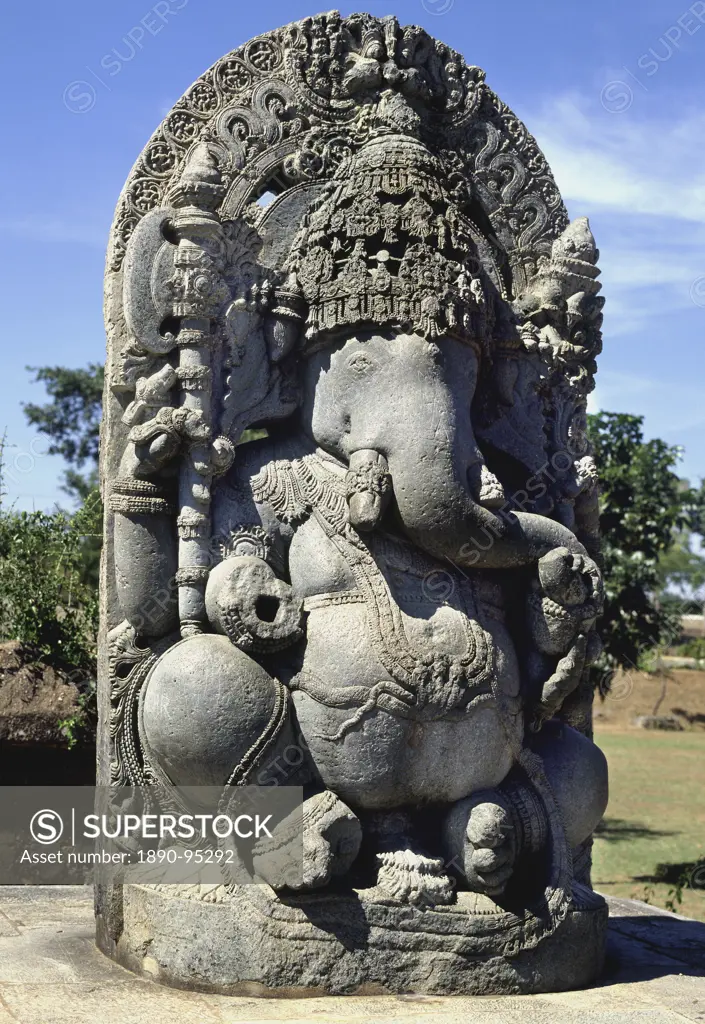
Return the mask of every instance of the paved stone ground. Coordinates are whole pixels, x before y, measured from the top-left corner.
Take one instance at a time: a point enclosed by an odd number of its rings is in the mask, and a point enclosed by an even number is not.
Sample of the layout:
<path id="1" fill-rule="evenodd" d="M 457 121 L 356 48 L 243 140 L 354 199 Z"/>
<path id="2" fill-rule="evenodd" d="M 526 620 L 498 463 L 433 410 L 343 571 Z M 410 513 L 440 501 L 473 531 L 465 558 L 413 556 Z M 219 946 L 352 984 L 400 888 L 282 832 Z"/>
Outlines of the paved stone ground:
<path id="1" fill-rule="evenodd" d="M 685 1021 L 705 1021 L 705 924 L 681 918 L 633 901 L 609 900 L 612 917 L 607 972 L 601 984 L 582 992 L 537 996 L 492 998 L 370 997 L 270 1000 L 210 996 L 170 990 L 134 976 L 102 956 L 94 946 L 92 893 L 81 887 L 1 887 L 0 892 L 0 1024 L 230 1024 L 236 1022 L 280 1021 L 289 1023 L 373 1021 L 377 1024 L 576 1024 L 674 1024 Z"/>

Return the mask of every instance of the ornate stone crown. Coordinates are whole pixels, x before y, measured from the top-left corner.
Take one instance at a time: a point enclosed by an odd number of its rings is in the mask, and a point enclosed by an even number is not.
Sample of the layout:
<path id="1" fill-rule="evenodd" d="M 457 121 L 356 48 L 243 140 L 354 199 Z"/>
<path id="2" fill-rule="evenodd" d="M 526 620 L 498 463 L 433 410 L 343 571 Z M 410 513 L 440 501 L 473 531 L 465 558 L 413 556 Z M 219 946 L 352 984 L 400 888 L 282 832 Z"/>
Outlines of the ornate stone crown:
<path id="1" fill-rule="evenodd" d="M 304 222 L 292 248 L 287 267 L 291 274 L 286 288 L 298 288 L 309 306 L 304 345 L 311 352 L 342 329 L 395 328 L 417 332 L 431 340 L 445 334 L 482 346 L 487 344 L 495 303 L 472 236 L 478 231 L 461 211 L 443 184 L 446 175 L 440 162 L 421 141 L 407 134 L 387 133 L 373 139 L 341 164 L 323 197 Z"/>

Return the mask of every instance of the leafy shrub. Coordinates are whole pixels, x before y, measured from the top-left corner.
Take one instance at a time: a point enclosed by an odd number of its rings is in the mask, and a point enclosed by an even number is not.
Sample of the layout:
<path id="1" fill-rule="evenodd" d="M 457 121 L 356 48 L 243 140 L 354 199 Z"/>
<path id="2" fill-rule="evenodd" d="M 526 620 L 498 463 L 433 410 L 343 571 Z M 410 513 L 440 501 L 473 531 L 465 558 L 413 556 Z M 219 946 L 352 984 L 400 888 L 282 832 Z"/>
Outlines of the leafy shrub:
<path id="1" fill-rule="evenodd" d="M 16 639 L 34 651 L 47 663 L 65 671 L 76 669 L 93 670 L 95 663 L 98 605 L 96 590 L 86 580 L 84 551 L 88 537 L 96 534 L 100 518 L 100 503 L 95 496 L 75 514 L 35 512 L 0 511 L 0 639 Z"/>
<path id="2" fill-rule="evenodd" d="M 705 638 L 693 638 L 685 642 L 677 645 L 671 648 L 671 653 L 677 656 L 689 657 L 700 661 L 705 660 Z"/>
<path id="3" fill-rule="evenodd" d="M 77 746 L 94 741 L 97 730 L 97 682 L 95 678 L 81 679 L 77 684 L 79 691 L 76 709 L 70 717 L 59 721 L 59 727 L 66 740 L 69 751 Z"/>

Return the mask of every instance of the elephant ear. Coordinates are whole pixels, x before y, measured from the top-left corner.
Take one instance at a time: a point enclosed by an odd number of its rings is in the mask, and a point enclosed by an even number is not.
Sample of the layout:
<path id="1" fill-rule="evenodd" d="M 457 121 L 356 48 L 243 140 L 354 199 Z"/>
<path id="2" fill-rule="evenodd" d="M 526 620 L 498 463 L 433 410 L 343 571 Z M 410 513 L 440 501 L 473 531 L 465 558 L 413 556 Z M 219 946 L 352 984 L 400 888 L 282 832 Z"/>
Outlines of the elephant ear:
<path id="1" fill-rule="evenodd" d="M 573 530 L 590 551 L 596 550 L 598 528 L 596 470 L 586 431 L 587 397 L 594 388 L 595 358 L 601 350 L 602 305 L 597 262 L 599 255 L 586 217 L 572 222 L 554 241 L 550 258 L 540 258 L 537 271 L 511 304 L 514 326 L 497 344 L 494 360 L 478 391 L 476 432 L 489 464 L 504 485 L 511 504 L 518 508 L 552 516 Z"/>

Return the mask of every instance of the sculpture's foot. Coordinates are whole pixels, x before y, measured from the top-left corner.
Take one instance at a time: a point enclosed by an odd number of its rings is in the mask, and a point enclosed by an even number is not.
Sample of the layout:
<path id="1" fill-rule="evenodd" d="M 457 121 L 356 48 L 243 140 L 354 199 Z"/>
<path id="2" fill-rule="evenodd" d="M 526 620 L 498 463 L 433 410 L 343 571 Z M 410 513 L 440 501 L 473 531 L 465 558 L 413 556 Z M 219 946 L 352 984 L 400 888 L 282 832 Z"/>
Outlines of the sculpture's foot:
<path id="1" fill-rule="evenodd" d="M 272 838 L 259 841 L 255 850 L 253 863 L 256 873 L 276 890 L 288 889 L 302 891 L 326 887 L 332 879 L 347 874 L 357 856 L 361 845 L 362 831 L 358 817 L 333 793 L 326 790 L 311 797 L 275 830 Z"/>
<path id="2" fill-rule="evenodd" d="M 498 790 L 488 790 L 479 792 L 455 804 L 444 823 L 444 840 L 452 865 L 462 875 L 470 890 L 492 896 L 501 895 L 510 879 L 519 853 L 519 842 L 513 813 L 508 802 Z"/>

